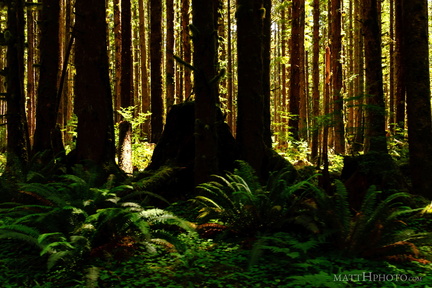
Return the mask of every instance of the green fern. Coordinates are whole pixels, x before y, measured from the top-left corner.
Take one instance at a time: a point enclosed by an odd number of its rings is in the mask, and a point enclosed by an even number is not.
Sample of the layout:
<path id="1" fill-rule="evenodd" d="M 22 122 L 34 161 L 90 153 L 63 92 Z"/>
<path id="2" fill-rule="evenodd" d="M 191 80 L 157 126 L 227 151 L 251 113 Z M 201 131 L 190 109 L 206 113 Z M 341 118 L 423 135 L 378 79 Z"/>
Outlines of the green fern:
<path id="1" fill-rule="evenodd" d="M 246 162 L 238 161 L 239 168 L 234 170 L 234 173 L 227 173 L 223 176 L 214 175 L 215 180 L 196 186 L 201 192 L 201 194 L 190 200 L 201 209 L 198 217 L 202 222 L 211 221 L 220 221 L 229 227 L 230 230 L 246 235 L 261 233 L 273 232 L 281 229 L 285 229 L 291 224 L 298 224 L 303 223 L 307 225 L 309 219 L 301 217 L 300 211 L 305 208 L 305 204 L 306 196 L 314 189 L 318 189 L 311 183 L 313 178 L 294 184 L 289 184 L 287 180 L 290 172 L 291 171 L 285 170 L 272 174 L 266 186 L 261 186 L 253 170 Z"/>

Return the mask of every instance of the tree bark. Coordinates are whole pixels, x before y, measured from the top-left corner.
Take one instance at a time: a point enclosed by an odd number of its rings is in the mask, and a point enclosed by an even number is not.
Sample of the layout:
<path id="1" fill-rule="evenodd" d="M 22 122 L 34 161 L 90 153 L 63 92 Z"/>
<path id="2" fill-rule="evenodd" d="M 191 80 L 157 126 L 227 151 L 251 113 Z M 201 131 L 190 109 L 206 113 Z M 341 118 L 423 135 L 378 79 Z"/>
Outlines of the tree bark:
<path id="1" fill-rule="evenodd" d="M 363 3 L 363 16 L 365 60 L 366 67 L 367 111 L 367 138 L 369 142 L 367 152 L 372 152 L 387 153 L 385 121 L 385 109 L 383 85 L 382 65 L 381 36 L 377 5 L 377 0 L 365 0 Z"/>
<path id="2" fill-rule="evenodd" d="M 174 5 L 173 0 L 166 0 L 166 49 L 166 95 L 166 106 L 168 110 L 174 104 L 175 98 L 174 92 L 175 94 L 175 82 L 174 59 Z"/>
<path id="3" fill-rule="evenodd" d="M 428 2 L 425 0 L 403 0 L 402 12 L 403 11 L 402 23 L 405 30 L 409 35 L 405 34 L 403 44 L 405 54 L 403 56 L 407 96 L 408 136 L 409 145 L 410 165 L 413 192 L 432 199 L 432 177 L 429 176 L 432 169 L 432 126 L 431 113 L 430 90 L 428 33 Z"/>
<path id="4" fill-rule="evenodd" d="M 75 66 L 76 70 L 75 85 L 75 102 L 74 111 L 78 118 L 76 152 L 76 161 L 90 160 L 96 164 L 101 165 L 107 170 L 116 167 L 115 160 L 114 130 L 113 117 L 113 111 L 109 77 L 108 64 L 105 5 L 105 0 L 76 0 L 76 45 Z"/>
<path id="5" fill-rule="evenodd" d="M 331 42 L 332 62 L 332 82 L 334 123 L 335 143 L 335 152 L 339 154 L 345 154 L 345 146 L 343 112 L 343 102 L 342 91 L 343 83 L 342 64 L 341 60 L 342 46 L 341 23 L 342 19 L 341 14 L 341 0 L 331 0 L 331 11 L 330 18 L 331 22 L 330 27 Z"/>
<path id="6" fill-rule="evenodd" d="M 264 153 L 266 148 L 264 138 L 264 118 L 265 112 L 263 82 L 263 61 L 262 57 L 263 41 L 262 29 L 263 25 L 263 18 L 266 12 L 262 5 L 262 0 L 237 0 L 237 42 L 238 64 L 238 99 L 237 134 L 237 139 L 243 158 L 254 168 L 258 175 L 262 176 L 263 170 Z"/>
<path id="7" fill-rule="evenodd" d="M 193 14 L 193 44 L 194 50 L 193 56 L 195 72 L 194 73 L 195 95 L 195 168 L 195 185 L 209 180 L 210 175 L 218 172 L 218 166 L 217 149 L 218 141 L 216 131 L 216 119 L 217 105 L 219 104 L 218 93 L 218 86 L 217 55 L 218 57 L 217 48 L 218 44 L 217 39 L 217 19 L 216 14 L 219 2 L 218 0 L 208 0 L 204 2 L 199 0 L 192 0 Z"/>
<path id="8" fill-rule="evenodd" d="M 28 130 L 25 109 L 25 99 L 23 79 L 24 79 L 24 28 L 25 24 L 24 19 L 24 0 L 17 0 L 9 3 L 8 10 L 8 31 L 10 35 L 7 41 L 8 48 L 7 51 L 7 90 L 6 94 L 7 108 L 7 156 L 6 171 L 12 175 L 21 176 L 27 162 L 28 162 L 29 144 Z"/>
<path id="9" fill-rule="evenodd" d="M 34 139 L 33 153 L 48 151 L 48 153 L 46 161 L 50 161 L 56 152 L 61 151 L 53 151 L 53 143 L 60 143 L 62 139 L 53 139 L 54 136 L 59 134 L 53 133 L 56 127 L 60 102 L 60 96 L 58 92 L 59 73 L 60 69 L 59 60 L 60 50 L 59 27 L 60 4 L 58 0 L 45 0 L 42 2 L 41 37 L 40 48 L 41 62 L 36 113 L 36 127 Z"/>
<path id="10" fill-rule="evenodd" d="M 151 34 L 150 39 L 151 79 L 151 133 L 150 142 L 155 143 L 159 141 L 163 128 L 163 111 L 162 88 L 161 62 L 162 60 L 162 27 L 161 23 L 162 13 L 162 4 L 160 0 L 150 0 L 151 11 L 150 12 L 150 32 Z"/>

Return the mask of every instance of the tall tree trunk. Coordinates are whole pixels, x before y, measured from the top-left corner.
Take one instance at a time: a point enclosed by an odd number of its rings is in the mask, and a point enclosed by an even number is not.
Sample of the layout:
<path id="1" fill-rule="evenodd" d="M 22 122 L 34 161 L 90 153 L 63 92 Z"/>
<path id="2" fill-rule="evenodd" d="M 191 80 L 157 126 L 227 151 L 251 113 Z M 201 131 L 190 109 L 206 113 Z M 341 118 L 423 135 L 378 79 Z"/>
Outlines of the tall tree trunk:
<path id="1" fill-rule="evenodd" d="M 403 24 L 403 15 L 402 0 L 396 0 L 395 11 L 395 36 L 396 40 L 395 55 L 395 63 L 396 97 L 395 95 L 396 103 L 396 120 L 397 128 L 403 130 L 405 126 L 405 110 L 406 101 L 405 72 L 405 64 L 402 55 L 405 54 L 403 42 L 405 36 L 404 29 L 406 29 Z"/>
<path id="2" fill-rule="evenodd" d="M 191 63 L 192 59 L 191 46 L 189 32 L 189 24 L 190 20 L 189 14 L 190 0 L 181 0 L 181 14 L 182 16 L 181 21 L 182 31 L 181 36 L 182 34 L 183 54 L 183 60 L 187 63 Z M 191 96 L 192 92 L 191 75 L 191 71 L 183 66 L 184 72 L 184 99 L 188 99 Z"/>
<path id="3" fill-rule="evenodd" d="M 60 103 L 60 96 L 58 93 L 58 86 L 60 66 L 59 63 L 60 47 L 59 28 L 60 5 L 58 0 L 45 0 L 42 2 L 41 35 L 40 50 L 41 60 L 39 85 L 36 114 L 36 129 L 34 139 L 33 153 L 49 151 L 46 161 L 50 161 L 55 154 L 61 151 L 54 151 L 53 144 L 61 142 L 61 139 L 53 139 L 59 133 L 53 133 L 56 127 L 59 107 Z"/>
<path id="4" fill-rule="evenodd" d="M 331 0 L 331 13 L 329 18 L 331 21 L 330 31 L 331 39 L 332 65 L 333 108 L 334 118 L 335 148 L 335 152 L 339 154 L 345 154 L 345 149 L 343 111 L 342 84 L 343 86 L 342 61 L 342 46 L 341 23 L 342 19 L 341 14 L 341 0 Z"/>
<path id="5" fill-rule="evenodd" d="M 115 74 L 114 81 L 114 90 L 115 122 L 119 122 L 122 116 L 116 111 L 119 111 L 121 107 L 121 88 L 122 66 L 122 41 L 121 18 L 121 5 L 120 0 L 113 0 L 114 20 L 114 46 L 115 50 L 114 65 Z"/>
<path id="6" fill-rule="evenodd" d="M 263 38 L 262 32 L 263 23 L 264 11 L 261 0 L 237 0 L 237 42 L 238 64 L 238 94 L 237 139 L 242 153 L 242 157 L 254 168 L 258 175 L 263 176 L 263 165 L 265 149 L 266 149 L 264 138 L 264 118 L 265 112 L 263 82 L 263 58 L 262 60 Z"/>
<path id="7" fill-rule="evenodd" d="M 150 34 L 151 32 L 150 41 L 151 77 L 151 133 L 150 142 L 157 143 L 161 135 L 163 128 L 163 111 L 162 88 L 161 62 L 162 60 L 162 27 L 161 23 L 162 13 L 162 4 L 160 0 L 150 0 L 150 8 L 151 6 L 150 15 Z"/>
<path id="8" fill-rule="evenodd" d="M 8 47 L 7 52 L 7 94 L 6 98 L 7 104 L 7 158 L 6 171 L 13 175 L 20 176 L 28 161 L 29 145 L 28 128 L 25 110 L 24 80 L 24 29 L 25 25 L 24 20 L 24 0 L 17 0 L 9 2 L 8 11 L 8 29 L 10 36 L 7 43 Z"/>
<path id="9" fill-rule="evenodd" d="M 90 160 L 99 165 L 102 165 L 107 170 L 115 168 L 115 155 L 113 111 L 109 77 L 105 13 L 106 9 L 104 0 L 76 0 L 76 51 L 80 51 L 75 56 L 76 77 L 75 78 L 75 102 L 74 111 L 78 118 L 76 153 L 77 161 L 86 160 Z"/>
<path id="10" fill-rule="evenodd" d="M 408 134 L 410 163 L 413 191 L 432 200 L 432 177 L 429 176 L 432 169 L 432 126 L 431 113 L 430 90 L 429 60 L 428 33 L 428 2 L 425 0 L 403 0 L 403 12 L 402 23 L 405 30 L 410 35 L 405 34 L 403 43 L 404 45 L 404 53 L 403 58 L 405 63 L 407 98 Z"/>
<path id="11" fill-rule="evenodd" d="M 313 48 L 312 71 L 312 111 L 313 117 L 312 132 L 311 155 L 312 162 L 316 163 L 318 155 L 319 139 L 319 125 L 318 120 L 320 108 L 320 96 L 319 87 L 320 83 L 319 74 L 319 51 L 320 43 L 319 45 L 320 38 L 319 34 L 320 24 L 320 0 L 314 0 L 313 5 L 313 20 L 314 24 L 313 29 Z"/>
<path id="12" fill-rule="evenodd" d="M 265 13 L 263 16 L 263 46 L 262 50 L 263 72 L 262 70 L 263 78 L 263 89 L 264 111 L 264 142 L 267 147 L 272 147 L 271 117 L 270 112 L 271 108 L 270 81 L 271 40 L 271 30 L 272 18 L 271 20 L 272 0 L 263 0 L 263 5 Z"/>
<path id="13" fill-rule="evenodd" d="M 138 1 L 139 5 L 139 25 L 140 45 L 141 63 L 140 61 L 141 75 L 140 84 L 142 85 L 141 88 L 141 111 L 146 114 L 150 109 L 150 99 L 148 83 L 149 81 L 147 65 L 147 47 L 146 42 L 147 36 L 146 38 L 147 32 L 146 34 L 147 29 L 146 24 L 145 9 L 143 1 Z M 149 124 L 149 120 L 142 124 L 142 129 L 145 135 L 149 136 L 150 131 Z"/>
<path id="14" fill-rule="evenodd" d="M 194 169 L 195 173 L 195 183 L 198 184 L 208 180 L 211 174 L 218 172 L 217 144 L 216 123 L 216 118 L 217 106 L 219 102 L 218 95 L 217 56 L 217 19 L 216 14 L 219 2 L 218 0 L 208 0 L 204 2 L 199 0 L 192 0 L 193 14 L 193 23 L 195 31 L 193 37 L 194 51 L 193 55 L 195 71 L 194 77 L 195 91 L 195 163 Z"/>
<path id="15" fill-rule="evenodd" d="M 363 21 L 364 29 L 366 75 L 367 103 L 367 136 L 369 143 L 369 147 L 368 152 L 388 153 L 387 152 L 385 121 L 385 109 L 383 85 L 382 65 L 381 61 L 382 57 L 381 46 L 381 35 L 377 5 L 377 0 L 365 0 L 363 3 L 363 13 L 364 17 Z"/>
<path id="16" fill-rule="evenodd" d="M 135 105 L 134 104 L 133 73 L 133 68 L 132 45 L 132 32 L 131 23 L 132 19 L 131 14 L 131 0 L 121 0 L 121 74 L 120 87 L 121 101 L 120 106 L 123 108 Z"/>
<path id="17" fill-rule="evenodd" d="M 305 87 L 301 87 L 302 67 L 301 68 L 303 62 L 301 59 L 302 53 L 301 53 L 304 40 L 302 29 L 302 23 L 304 22 L 305 12 L 305 4 L 304 0 L 293 0 L 292 5 L 292 19 L 291 26 L 292 24 L 291 41 L 291 54 L 290 61 L 291 69 L 290 88 L 289 111 L 290 116 L 289 121 L 289 125 L 292 136 L 295 140 L 300 140 L 299 129 L 300 100 L 301 90 Z"/>
<path id="18" fill-rule="evenodd" d="M 166 84 L 166 108 L 168 109 L 174 104 L 175 98 L 175 83 L 174 78 L 175 80 L 174 61 L 174 5 L 173 0 L 166 0 L 166 48 L 165 46 L 166 53 L 166 80 L 165 78 Z"/>
<path id="19" fill-rule="evenodd" d="M 234 122 L 235 108 L 234 104 L 233 87 L 233 68 L 232 61 L 233 63 L 232 56 L 232 41 L 231 18 L 232 20 L 231 13 L 231 0 L 227 0 L 227 107 L 229 111 L 227 119 L 228 124 L 233 132 L 235 123 Z"/>

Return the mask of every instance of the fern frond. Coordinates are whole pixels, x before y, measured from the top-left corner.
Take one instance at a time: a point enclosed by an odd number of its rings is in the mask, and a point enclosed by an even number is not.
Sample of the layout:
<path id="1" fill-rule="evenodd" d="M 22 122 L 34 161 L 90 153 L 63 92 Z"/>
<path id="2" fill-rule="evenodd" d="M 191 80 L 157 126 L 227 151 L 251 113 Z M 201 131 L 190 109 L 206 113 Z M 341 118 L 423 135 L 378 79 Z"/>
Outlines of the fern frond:
<path id="1" fill-rule="evenodd" d="M 41 248 L 41 246 L 37 240 L 40 234 L 38 230 L 34 228 L 23 225 L 18 224 L 14 224 L 12 225 L 8 225 L 0 226 L 0 239 L 10 239 L 24 242 L 38 248 Z"/>

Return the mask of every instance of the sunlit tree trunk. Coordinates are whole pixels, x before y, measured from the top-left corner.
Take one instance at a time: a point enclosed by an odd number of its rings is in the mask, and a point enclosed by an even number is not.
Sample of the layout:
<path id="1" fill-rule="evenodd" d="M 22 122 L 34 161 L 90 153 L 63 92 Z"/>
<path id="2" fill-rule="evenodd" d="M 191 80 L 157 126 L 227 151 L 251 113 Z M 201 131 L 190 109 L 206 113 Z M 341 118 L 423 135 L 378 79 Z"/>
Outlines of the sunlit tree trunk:
<path id="1" fill-rule="evenodd" d="M 342 155 L 345 151 L 343 111 L 343 107 L 342 86 L 343 82 L 342 59 L 342 53 L 341 16 L 341 0 L 331 0 L 330 18 L 331 23 L 330 24 L 331 47 L 332 59 L 332 82 L 333 102 L 334 126 L 334 136 L 335 152 Z"/>
<path id="2" fill-rule="evenodd" d="M 182 31 L 181 36 L 182 34 L 183 56 L 183 60 L 187 63 L 191 63 L 192 59 L 191 44 L 190 42 L 189 29 L 190 20 L 189 13 L 190 0 L 181 0 L 181 16 L 182 14 L 181 23 Z M 188 99 L 192 94 L 191 71 L 187 68 L 183 67 L 184 75 L 184 99 Z"/>
<path id="3" fill-rule="evenodd" d="M 150 46 L 150 52 L 151 66 L 150 68 L 151 74 L 151 133 L 150 142 L 157 143 L 161 135 L 163 128 L 163 111 L 162 88 L 161 62 L 162 60 L 162 28 L 161 24 L 162 12 L 162 4 L 160 0 L 150 0 L 150 4 L 151 8 L 150 13 L 150 29 L 151 33 Z"/>
<path id="4" fill-rule="evenodd" d="M 175 99 L 175 87 L 174 54 L 174 5 L 173 0 L 166 0 L 166 44 L 165 48 L 166 54 L 166 77 L 165 81 L 166 85 L 166 106 L 168 110 L 174 103 Z"/>
<path id="5" fill-rule="evenodd" d="M 147 65 L 147 41 L 146 33 L 147 29 L 146 22 L 144 1 L 138 1 L 139 5 L 139 24 L 140 46 L 140 53 L 141 57 L 140 60 L 141 77 L 140 81 L 141 89 L 141 111 L 144 113 L 150 111 L 150 99 L 148 83 L 149 81 Z M 150 132 L 149 121 L 146 121 L 142 126 L 143 133 L 148 136 Z"/>

